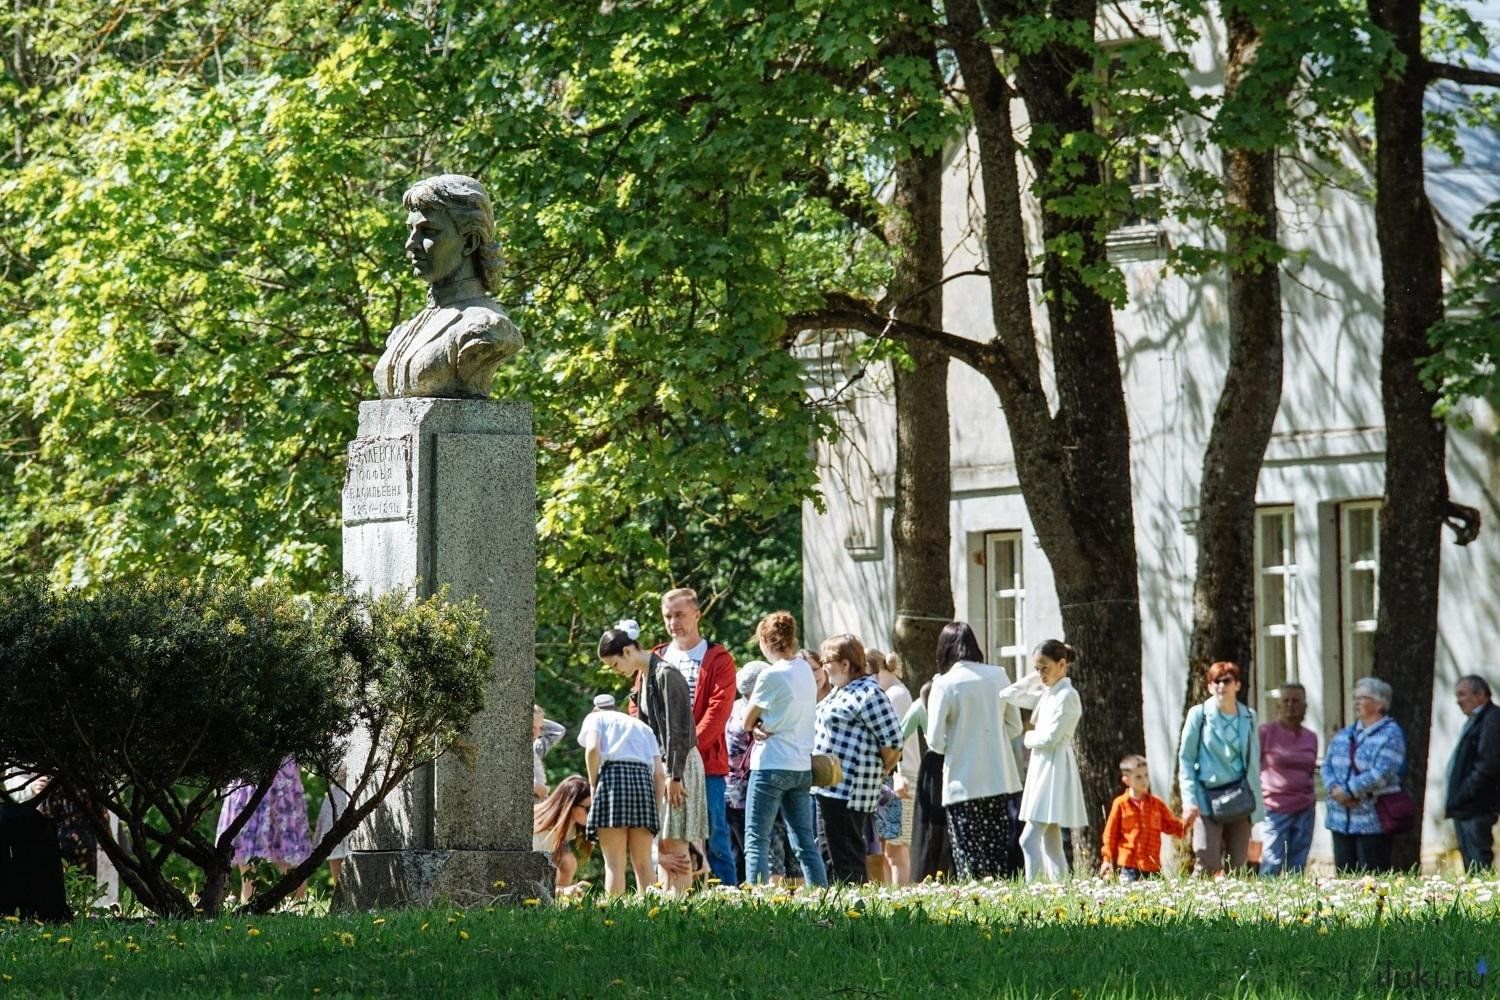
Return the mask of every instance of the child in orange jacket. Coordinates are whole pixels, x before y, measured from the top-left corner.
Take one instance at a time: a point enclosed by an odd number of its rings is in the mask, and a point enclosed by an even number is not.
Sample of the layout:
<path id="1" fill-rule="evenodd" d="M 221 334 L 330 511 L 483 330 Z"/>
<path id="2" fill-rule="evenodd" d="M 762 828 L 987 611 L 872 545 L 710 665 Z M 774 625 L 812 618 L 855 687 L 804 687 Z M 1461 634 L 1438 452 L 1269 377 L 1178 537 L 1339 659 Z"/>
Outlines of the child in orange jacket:
<path id="1" fill-rule="evenodd" d="M 1117 872 L 1122 881 L 1134 881 L 1160 873 L 1161 834 L 1183 836 L 1199 814 L 1196 805 L 1190 806 L 1181 819 L 1174 816 L 1164 801 L 1150 792 L 1148 761 L 1141 755 L 1128 755 L 1120 761 L 1121 779 L 1127 790 L 1113 801 L 1103 833 L 1101 876 L 1108 877 Z"/>

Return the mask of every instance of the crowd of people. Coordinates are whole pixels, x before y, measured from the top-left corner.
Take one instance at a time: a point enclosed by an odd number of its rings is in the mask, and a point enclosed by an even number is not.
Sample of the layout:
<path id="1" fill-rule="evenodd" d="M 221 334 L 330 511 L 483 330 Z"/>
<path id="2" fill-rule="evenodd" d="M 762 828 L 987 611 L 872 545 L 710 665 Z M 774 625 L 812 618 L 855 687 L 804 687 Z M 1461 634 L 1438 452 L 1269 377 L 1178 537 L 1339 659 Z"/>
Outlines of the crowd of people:
<path id="1" fill-rule="evenodd" d="M 602 856 L 607 893 L 624 893 L 630 869 L 638 883 L 682 892 L 701 876 L 729 885 L 780 880 L 817 886 L 872 880 L 900 884 L 946 873 L 965 879 L 1025 873 L 1029 879 L 1060 879 L 1068 873 L 1063 830 L 1087 825 L 1087 816 L 1072 738 L 1081 718 L 1081 703 L 1067 676 L 1078 652 L 1058 640 L 1037 649 L 1034 672 L 1013 682 L 1003 667 L 986 663 L 972 629 L 960 621 L 945 626 L 936 651 L 936 678 L 915 697 L 905 685 L 900 657 L 869 648 L 852 633 L 827 637 L 816 650 L 801 645 L 793 615 L 779 611 L 760 620 L 755 637 L 763 658 L 737 668 L 728 649 L 701 636 L 698 595 L 685 587 L 663 595 L 662 618 L 671 640 L 648 650 L 634 621 L 622 621 L 601 636 L 597 655 L 607 667 L 631 683 L 629 706 L 601 694 L 579 729 L 589 774 L 570 776 L 535 805 L 534 845 L 554 858 L 560 890 L 572 890 L 580 858 L 596 843 Z M 540 712 L 534 727 L 536 766 L 558 736 Z M 1030 710 L 1032 726 L 1023 730 L 1021 710 Z"/>
<path id="2" fill-rule="evenodd" d="M 657 884 L 678 893 L 704 878 L 729 886 L 775 880 L 813 885 L 875 881 L 902 884 L 940 875 L 1058 880 L 1069 875 L 1068 832 L 1091 825 L 1072 740 L 1082 720 L 1082 702 L 1068 677 L 1080 653 L 1063 641 L 1047 640 L 1034 650 L 1031 673 L 1016 679 L 986 659 L 969 625 L 952 621 L 939 633 L 932 681 L 912 695 L 899 656 L 870 649 L 854 634 L 831 635 L 816 650 L 802 645 L 793 615 L 782 610 L 762 618 L 754 635 L 763 658 L 738 667 L 729 649 L 702 636 L 698 595 L 685 587 L 662 596 L 662 621 L 670 640 L 647 649 L 635 621 L 622 621 L 601 636 L 599 660 L 631 684 L 628 705 L 601 693 L 578 730 L 587 770 L 549 788 L 542 759 L 566 734 L 537 707 L 533 719 L 534 847 L 552 858 L 560 891 L 579 891 L 578 868 L 598 846 L 607 894 L 623 894 L 631 870 L 639 887 Z M 1247 870 L 1255 824 L 1261 829 L 1261 875 L 1304 871 L 1314 835 L 1319 738 L 1304 722 L 1308 702 L 1301 684 L 1280 687 L 1277 719 L 1262 723 L 1241 699 L 1242 675 L 1234 663 L 1217 662 L 1207 669 L 1208 697 L 1186 713 L 1177 747 L 1181 817 L 1151 791 L 1149 762 L 1136 748 L 1121 748 L 1121 793 L 1111 804 L 1101 835 L 1100 873 L 1132 881 L 1160 873 L 1162 836 L 1190 837 L 1195 873 Z M 1352 688 L 1353 722 L 1334 733 L 1320 761 L 1335 867 L 1341 874 L 1390 870 L 1393 838 L 1414 823 L 1415 804 L 1401 785 L 1407 762 L 1405 733 L 1390 713 L 1392 688 L 1368 676 Z M 1500 720 L 1485 679 L 1472 674 L 1459 680 L 1454 694 L 1467 719 L 1449 765 L 1445 802 L 1466 868 L 1487 871 L 1493 866 L 1492 828 L 1500 815 Z M 255 859 L 285 870 L 305 859 L 347 801 L 335 787 L 310 831 L 297 765 L 288 760 L 233 844 L 247 899 Z M 220 820 L 221 834 L 254 794 L 248 785 L 227 795 Z M 348 846 L 340 844 L 331 860 L 335 875 Z"/>
<path id="3" fill-rule="evenodd" d="M 680 892 L 702 876 L 727 885 L 776 881 L 810 884 L 919 881 L 927 877 L 1061 879 L 1069 874 L 1068 832 L 1090 825 L 1073 744 L 1083 707 L 1069 677 L 1080 653 L 1059 639 L 1038 645 L 1029 674 L 1016 679 L 985 658 L 968 624 L 949 622 L 938 639 L 934 678 L 915 695 L 904 685 L 900 657 L 868 648 L 854 634 L 831 635 L 816 650 L 801 645 L 794 618 L 784 610 L 762 618 L 754 635 L 763 657 L 737 668 L 728 649 L 701 636 L 699 599 L 691 589 L 664 594 L 661 613 L 672 640 L 647 650 L 635 621 L 623 621 L 600 637 L 599 659 L 632 684 L 629 706 L 601 694 L 580 730 L 589 776 L 571 776 L 536 806 L 537 847 L 551 852 L 563 890 L 571 888 L 579 859 L 598 844 L 609 894 L 625 893 L 627 865 L 641 888 L 655 883 Z M 1252 830 L 1261 823 L 1261 875 L 1304 871 L 1313 838 L 1319 739 L 1303 722 L 1308 702 L 1300 684 L 1280 688 L 1277 719 L 1262 724 L 1242 700 L 1240 667 L 1221 661 L 1208 669 L 1209 697 L 1186 713 L 1177 749 L 1182 816 L 1151 792 L 1149 761 L 1135 750 L 1120 758 L 1121 794 L 1112 802 L 1101 836 L 1100 874 L 1131 881 L 1161 873 L 1162 835 L 1191 838 L 1195 874 L 1248 870 Z M 1341 873 L 1389 870 L 1393 836 L 1410 826 L 1415 806 L 1400 785 L 1406 762 L 1404 733 L 1389 713 L 1392 689 L 1377 678 L 1362 678 L 1353 688 L 1354 721 L 1334 734 L 1320 765 L 1336 869 Z M 1500 723 L 1484 679 L 1471 675 L 1458 682 L 1458 702 L 1469 718 L 1452 761 L 1447 805 L 1467 867 L 1488 869 L 1493 861 L 1490 831 L 1500 811 Z M 547 748 L 538 728 L 537 757 Z"/>

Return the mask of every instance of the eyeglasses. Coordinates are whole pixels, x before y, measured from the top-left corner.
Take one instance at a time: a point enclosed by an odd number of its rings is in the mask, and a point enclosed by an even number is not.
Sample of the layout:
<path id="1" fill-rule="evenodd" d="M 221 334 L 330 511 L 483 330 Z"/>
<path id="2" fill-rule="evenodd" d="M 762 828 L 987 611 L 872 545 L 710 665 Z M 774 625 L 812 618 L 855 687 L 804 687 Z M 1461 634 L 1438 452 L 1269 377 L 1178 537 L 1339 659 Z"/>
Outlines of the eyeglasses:
<path id="1" fill-rule="evenodd" d="M 1214 686 L 1228 684 L 1234 682 L 1236 678 L 1225 676 L 1208 682 L 1210 686 Z"/>

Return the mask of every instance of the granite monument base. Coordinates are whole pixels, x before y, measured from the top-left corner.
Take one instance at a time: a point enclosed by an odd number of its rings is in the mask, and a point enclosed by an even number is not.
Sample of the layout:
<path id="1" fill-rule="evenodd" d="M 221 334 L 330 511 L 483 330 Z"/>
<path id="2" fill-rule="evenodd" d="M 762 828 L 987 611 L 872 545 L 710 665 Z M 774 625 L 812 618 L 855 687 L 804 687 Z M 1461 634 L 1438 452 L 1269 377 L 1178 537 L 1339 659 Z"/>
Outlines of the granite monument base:
<path id="1" fill-rule="evenodd" d="M 429 906 L 440 902 L 463 907 L 518 902 L 528 899 L 550 900 L 556 875 L 546 855 L 538 851 L 406 850 L 396 851 L 353 852 L 344 863 L 333 901 L 334 908 L 340 911 Z"/>
<path id="2" fill-rule="evenodd" d="M 484 399 L 405 398 L 363 402 L 360 409 L 358 438 L 351 443 L 343 500 L 343 566 L 357 584 L 376 594 L 399 589 L 427 597 L 446 585 L 453 600 L 474 597 L 488 612 L 495 666 L 486 686 L 483 709 L 471 719 L 463 737 L 466 753 L 450 753 L 408 777 L 353 834 L 337 892 L 340 907 L 349 909 L 426 904 L 440 898 L 464 905 L 504 898 L 549 898 L 554 875 L 546 854 L 532 851 L 532 716 L 534 677 L 536 527 L 535 446 L 528 405 Z M 347 756 L 350 783 L 359 781 L 370 734 L 355 732 Z"/>

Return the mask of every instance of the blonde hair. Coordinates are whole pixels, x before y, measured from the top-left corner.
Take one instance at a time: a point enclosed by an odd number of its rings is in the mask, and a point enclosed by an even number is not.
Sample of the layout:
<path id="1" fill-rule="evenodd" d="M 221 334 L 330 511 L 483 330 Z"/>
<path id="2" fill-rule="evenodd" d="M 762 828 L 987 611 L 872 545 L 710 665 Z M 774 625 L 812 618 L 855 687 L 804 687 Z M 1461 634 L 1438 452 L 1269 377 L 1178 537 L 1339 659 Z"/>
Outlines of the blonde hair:
<path id="1" fill-rule="evenodd" d="M 686 587 L 680 587 L 668 591 L 662 595 L 661 602 L 663 608 L 674 601 L 681 599 L 689 599 L 696 607 L 700 607 L 698 595 L 694 589 Z"/>

